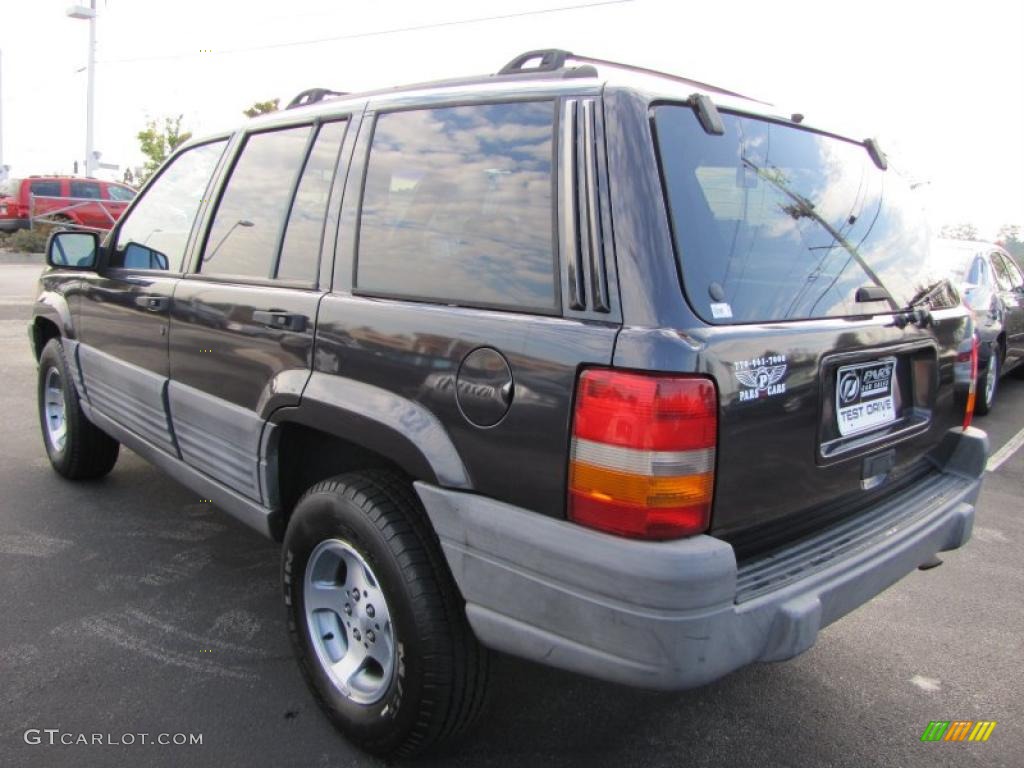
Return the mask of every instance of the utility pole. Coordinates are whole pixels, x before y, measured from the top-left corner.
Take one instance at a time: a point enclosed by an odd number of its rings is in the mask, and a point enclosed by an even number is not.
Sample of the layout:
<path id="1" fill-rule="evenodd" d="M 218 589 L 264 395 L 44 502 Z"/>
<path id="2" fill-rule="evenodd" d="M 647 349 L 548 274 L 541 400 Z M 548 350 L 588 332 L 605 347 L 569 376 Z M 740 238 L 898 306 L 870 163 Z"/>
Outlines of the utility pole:
<path id="1" fill-rule="evenodd" d="M 96 0 L 90 0 L 90 7 L 78 6 L 73 6 L 67 9 L 67 15 L 72 18 L 89 20 L 89 40 L 87 74 L 87 105 L 85 173 L 86 177 L 93 177 L 97 162 L 94 150 L 94 102 L 95 80 L 95 37 L 96 15 Z"/>
<path id="2" fill-rule="evenodd" d="M 0 51 L 0 182 L 4 181 L 7 177 L 7 168 L 3 162 L 3 135 L 2 131 L 3 123 L 3 111 L 2 88 L 2 51 Z"/>

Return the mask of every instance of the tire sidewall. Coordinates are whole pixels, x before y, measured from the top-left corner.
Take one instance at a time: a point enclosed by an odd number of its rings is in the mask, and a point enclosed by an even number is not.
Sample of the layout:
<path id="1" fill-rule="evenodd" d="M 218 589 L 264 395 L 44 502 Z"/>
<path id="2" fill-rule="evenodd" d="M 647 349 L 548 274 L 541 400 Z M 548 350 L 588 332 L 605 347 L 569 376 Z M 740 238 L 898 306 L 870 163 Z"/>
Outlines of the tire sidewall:
<path id="1" fill-rule="evenodd" d="M 354 742 L 387 751 L 390 745 L 398 745 L 415 723 L 422 671 L 417 658 L 420 643 L 401 568 L 380 531 L 361 508 L 345 495 L 323 491 L 308 496 L 296 509 L 287 531 L 282 554 L 282 580 L 289 632 L 304 675 L 317 697 L 346 735 Z M 394 676 L 385 695 L 375 703 L 367 705 L 351 701 L 336 688 L 322 667 L 310 637 L 305 619 L 304 590 L 306 568 L 313 550 L 323 541 L 331 538 L 343 540 L 358 551 L 371 567 L 387 600 L 397 652 Z"/>
<path id="2" fill-rule="evenodd" d="M 68 371 L 61 343 L 55 339 L 46 344 L 39 360 L 37 390 L 38 413 L 44 446 L 50 461 L 58 471 L 64 471 L 70 460 L 72 442 L 76 439 L 73 413 L 77 412 L 73 398 L 77 396 L 73 388 L 73 383 L 69 380 Z M 60 377 L 64 400 L 66 436 L 63 450 L 51 444 L 45 412 L 45 392 L 48 373 L 52 369 L 57 371 Z"/>

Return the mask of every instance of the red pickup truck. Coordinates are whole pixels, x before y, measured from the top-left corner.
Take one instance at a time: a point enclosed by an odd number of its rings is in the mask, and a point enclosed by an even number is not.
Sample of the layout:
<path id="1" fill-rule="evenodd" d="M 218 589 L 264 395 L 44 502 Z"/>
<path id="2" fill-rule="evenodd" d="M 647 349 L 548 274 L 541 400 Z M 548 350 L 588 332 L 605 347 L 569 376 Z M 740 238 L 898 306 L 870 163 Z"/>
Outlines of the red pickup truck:
<path id="1" fill-rule="evenodd" d="M 29 227 L 31 219 L 42 217 L 41 223 L 55 223 L 62 222 L 93 229 L 106 230 L 111 228 L 135 196 L 136 190 L 124 184 L 94 179 L 56 176 L 33 176 L 25 179 L 10 178 L 0 188 L 0 232 L 11 232 Z"/>

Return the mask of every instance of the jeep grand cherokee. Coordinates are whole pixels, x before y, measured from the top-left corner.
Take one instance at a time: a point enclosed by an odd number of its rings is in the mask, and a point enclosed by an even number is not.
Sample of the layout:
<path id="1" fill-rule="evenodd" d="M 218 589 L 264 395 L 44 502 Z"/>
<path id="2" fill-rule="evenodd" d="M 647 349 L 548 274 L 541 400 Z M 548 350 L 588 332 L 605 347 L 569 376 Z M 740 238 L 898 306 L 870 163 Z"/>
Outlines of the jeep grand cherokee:
<path id="1" fill-rule="evenodd" d="M 409 754 L 457 735 L 481 709 L 490 648 L 625 685 L 677 689 L 706 683 L 752 662 L 787 659 L 811 647 L 820 629 L 970 535 L 987 449 L 985 434 L 970 426 L 973 391 L 962 406 L 956 382 L 973 389 L 978 349 L 970 316 L 943 275 L 931 275 L 928 235 L 913 200 L 877 145 L 820 130 L 738 94 L 685 79 L 552 50 L 523 54 L 495 75 L 315 100 L 186 145 L 165 163 L 102 243 L 93 232 L 53 235 L 29 334 L 39 362 L 38 397 L 44 443 L 56 472 L 76 480 L 102 477 L 125 445 L 266 536 L 283 540 L 282 582 L 289 627 L 301 669 L 328 716 L 354 742 L 374 754 Z"/>

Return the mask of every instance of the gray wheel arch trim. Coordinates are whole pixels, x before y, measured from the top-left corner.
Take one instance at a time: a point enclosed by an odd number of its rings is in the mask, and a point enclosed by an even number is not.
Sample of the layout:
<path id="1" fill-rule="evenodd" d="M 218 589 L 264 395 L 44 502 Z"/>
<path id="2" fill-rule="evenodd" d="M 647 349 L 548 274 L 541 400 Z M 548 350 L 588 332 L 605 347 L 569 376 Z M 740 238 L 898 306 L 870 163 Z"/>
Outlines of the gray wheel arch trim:
<path id="1" fill-rule="evenodd" d="M 284 408 L 274 413 L 274 423 L 294 422 L 332 433 L 392 459 L 411 476 L 451 488 L 472 489 L 470 477 L 456 448 L 439 419 L 424 406 L 379 387 L 344 377 L 314 371 L 303 393 L 300 407 Z"/>
<path id="2" fill-rule="evenodd" d="M 74 326 L 72 313 L 65 296 L 54 291 L 44 290 L 37 297 L 32 309 L 32 316 L 29 322 L 29 328 L 35 355 L 37 360 L 42 351 L 42 347 L 36 335 L 36 327 L 39 320 L 46 320 L 56 324 L 62 339 L 74 339 L 77 334 Z"/>

